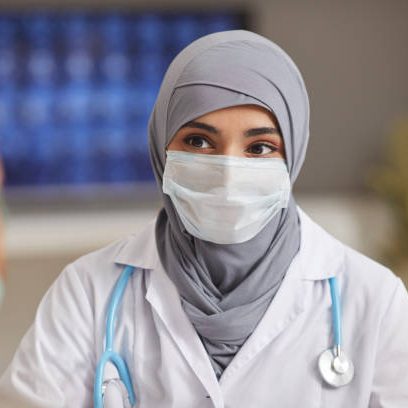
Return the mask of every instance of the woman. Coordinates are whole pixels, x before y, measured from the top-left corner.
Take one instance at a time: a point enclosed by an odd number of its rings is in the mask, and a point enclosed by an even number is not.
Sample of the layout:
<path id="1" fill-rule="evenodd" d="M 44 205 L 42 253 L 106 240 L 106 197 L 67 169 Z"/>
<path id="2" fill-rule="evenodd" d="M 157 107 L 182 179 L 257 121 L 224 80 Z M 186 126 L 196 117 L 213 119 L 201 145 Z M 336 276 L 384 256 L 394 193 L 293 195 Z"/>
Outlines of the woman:
<path id="1" fill-rule="evenodd" d="M 118 373 L 112 364 L 98 365 L 104 350 L 105 322 L 110 310 L 110 297 L 119 276 L 130 277 L 122 295 L 114 336 L 106 336 L 106 349 L 118 351 L 127 363 L 130 376 L 128 387 L 132 403 L 134 392 L 138 407 L 355 407 L 408 407 L 408 295 L 401 281 L 386 268 L 342 244 L 313 222 L 296 204 L 291 190 L 304 160 L 309 133 L 309 102 L 302 76 L 289 56 L 280 47 L 255 33 L 241 30 L 210 34 L 192 43 L 175 58 L 165 75 L 149 124 L 150 153 L 155 175 L 162 192 L 163 208 L 146 229 L 68 264 L 41 302 L 35 320 L 0 383 L 2 406 L 91 407 L 94 389 L 97 395 L 102 381 L 106 387 L 106 401 L 125 388 L 117 381 Z M 333 335 L 332 308 L 336 291 L 327 280 L 334 277 L 341 295 L 343 342 Z M 345 385 L 340 387 L 327 384 L 339 380 Z"/>

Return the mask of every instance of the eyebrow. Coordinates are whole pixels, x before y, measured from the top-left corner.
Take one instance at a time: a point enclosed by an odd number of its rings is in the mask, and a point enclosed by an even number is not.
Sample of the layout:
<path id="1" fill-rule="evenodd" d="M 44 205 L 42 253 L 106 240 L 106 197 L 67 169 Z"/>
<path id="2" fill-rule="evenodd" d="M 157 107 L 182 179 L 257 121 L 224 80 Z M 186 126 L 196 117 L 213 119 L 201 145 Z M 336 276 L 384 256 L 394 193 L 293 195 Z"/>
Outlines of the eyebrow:
<path id="1" fill-rule="evenodd" d="M 190 121 L 180 127 L 183 128 L 197 128 L 202 129 L 214 134 L 220 134 L 220 131 L 215 127 L 202 122 L 194 121 Z M 279 133 L 277 129 L 273 127 L 262 127 L 258 128 L 254 128 L 250 129 L 245 132 L 245 136 L 249 137 L 264 134 L 275 134 L 279 135 Z"/>

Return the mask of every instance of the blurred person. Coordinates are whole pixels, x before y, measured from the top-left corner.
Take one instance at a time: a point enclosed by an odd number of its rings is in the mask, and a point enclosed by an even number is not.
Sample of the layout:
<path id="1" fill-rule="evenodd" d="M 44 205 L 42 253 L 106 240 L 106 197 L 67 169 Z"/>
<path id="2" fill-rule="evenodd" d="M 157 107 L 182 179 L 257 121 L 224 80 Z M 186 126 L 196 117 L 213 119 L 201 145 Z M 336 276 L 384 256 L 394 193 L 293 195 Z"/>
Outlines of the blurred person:
<path id="1" fill-rule="evenodd" d="M 244 29 L 216 33 L 197 39 L 176 56 L 167 71 L 149 121 L 150 157 L 164 205 L 155 218 L 145 229 L 82 257 L 67 266 L 42 299 L 34 321 L 0 381 L 1 407 L 105 407 L 137 406 L 149 408 L 190 407 L 320 407 L 343 408 L 408 407 L 408 295 L 403 283 L 388 269 L 342 243 L 321 228 L 297 205 L 291 190 L 304 162 L 309 135 L 309 99 L 303 79 L 293 60 L 274 42 Z"/>
<path id="2" fill-rule="evenodd" d="M 3 163 L 0 156 L 0 307 L 3 300 L 5 293 L 5 280 L 6 276 L 5 255 L 4 232 L 3 213 L 4 215 L 4 206 L 3 189 L 5 177 Z"/>

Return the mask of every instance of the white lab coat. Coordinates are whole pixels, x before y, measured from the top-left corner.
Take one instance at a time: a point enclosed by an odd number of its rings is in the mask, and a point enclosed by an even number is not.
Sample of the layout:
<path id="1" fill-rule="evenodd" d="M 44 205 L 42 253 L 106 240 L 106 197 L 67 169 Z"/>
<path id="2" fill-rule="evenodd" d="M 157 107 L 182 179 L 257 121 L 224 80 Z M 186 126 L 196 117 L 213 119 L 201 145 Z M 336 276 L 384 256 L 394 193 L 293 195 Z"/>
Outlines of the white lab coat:
<path id="1" fill-rule="evenodd" d="M 408 408 L 408 294 L 402 282 L 386 268 L 339 242 L 320 227 L 298 207 L 301 219 L 301 249 L 291 264 L 281 287 L 255 330 L 235 356 L 218 382 L 206 352 L 194 328 L 183 311 L 177 290 L 161 266 L 155 244 L 153 221 L 144 230 L 84 256 L 67 266 L 43 298 L 33 324 L 23 339 L 10 365 L 0 381 L 0 407 L 92 407 L 92 390 L 96 363 L 102 350 L 105 327 L 105 314 L 109 295 L 124 265 L 130 264 L 137 267 L 125 293 L 116 328 L 115 346 L 128 361 L 139 408 L 241 408 L 297 407 L 364 408 L 371 407 Z M 349 385 L 336 389 L 325 385 L 317 369 L 318 357 L 322 351 L 332 346 L 331 301 L 327 278 L 337 276 L 342 297 L 344 349 L 354 361 L 355 377 Z M 108 370 L 108 375 L 115 375 L 115 370 Z"/>

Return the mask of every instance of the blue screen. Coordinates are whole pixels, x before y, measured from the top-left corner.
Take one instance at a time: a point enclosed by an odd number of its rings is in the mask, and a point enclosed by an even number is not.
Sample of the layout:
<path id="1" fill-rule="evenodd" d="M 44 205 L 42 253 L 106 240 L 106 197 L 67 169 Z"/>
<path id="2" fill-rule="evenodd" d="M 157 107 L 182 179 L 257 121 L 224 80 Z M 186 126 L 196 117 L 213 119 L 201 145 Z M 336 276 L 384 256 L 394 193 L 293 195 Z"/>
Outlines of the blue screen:
<path id="1" fill-rule="evenodd" d="M 147 148 L 147 123 L 164 73 L 174 56 L 189 43 L 200 36 L 213 32 L 243 27 L 243 17 L 238 13 L 131 13 L 28 12 L 16 14 L 0 14 L 0 153 L 3 158 L 6 175 L 6 186 L 74 185 L 92 183 L 115 183 L 148 181 L 153 179 Z"/>

